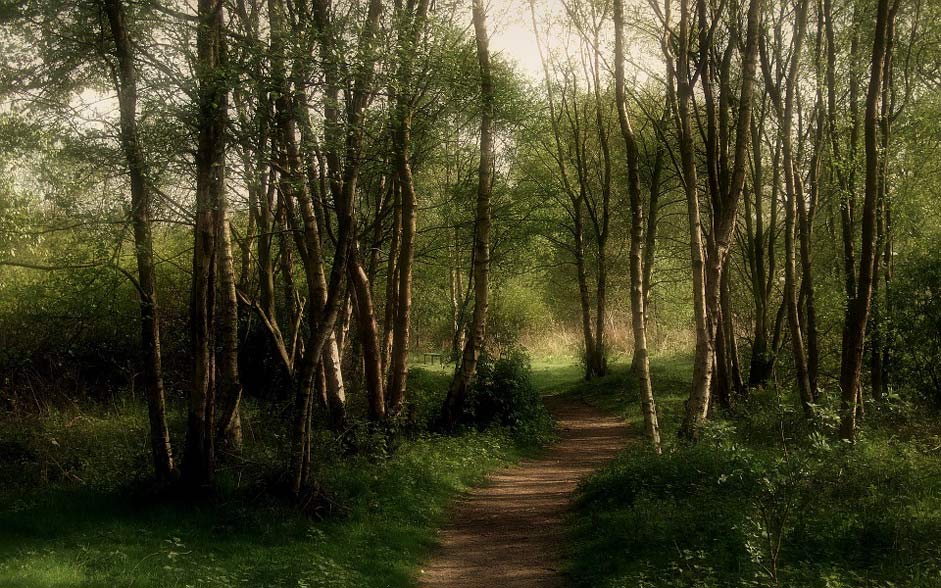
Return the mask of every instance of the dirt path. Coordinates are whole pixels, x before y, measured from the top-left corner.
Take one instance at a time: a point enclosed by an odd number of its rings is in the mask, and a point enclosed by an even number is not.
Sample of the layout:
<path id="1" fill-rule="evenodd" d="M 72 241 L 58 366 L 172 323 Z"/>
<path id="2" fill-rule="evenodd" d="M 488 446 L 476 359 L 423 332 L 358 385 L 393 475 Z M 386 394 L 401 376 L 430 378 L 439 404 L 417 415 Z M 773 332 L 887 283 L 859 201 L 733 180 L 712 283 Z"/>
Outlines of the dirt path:
<path id="1" fill-rule="evenodd" d="M 628 431 L 622 421 L 576 400 L 549 398 L 547 404 L 559 423 L 560 440 L 541 459 L 525 461 L 514 467 L 492 475 L 485 486 L 471 491 L 455 509 L 451 522 L 441 533 L 441 547 L 424 567 L 420 579 L 420 588 L 555 588 L 563 586 L 559 565 L 563 557 L 563 518 L 578 481 L 615 456 L 625 443 Z"/>

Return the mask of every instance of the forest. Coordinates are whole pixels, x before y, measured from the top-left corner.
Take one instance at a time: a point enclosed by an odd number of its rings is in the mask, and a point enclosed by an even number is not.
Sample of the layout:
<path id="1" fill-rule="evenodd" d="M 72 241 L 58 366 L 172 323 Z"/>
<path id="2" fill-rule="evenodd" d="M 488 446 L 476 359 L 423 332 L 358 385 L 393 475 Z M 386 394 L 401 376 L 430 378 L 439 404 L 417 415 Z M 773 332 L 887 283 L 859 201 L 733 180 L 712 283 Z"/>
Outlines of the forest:
<path id="1" fill-rule="evenodd" d="M 0 587 L 715 588 L 940 588 L 941 571 L 941 4 L 939 0 L 0 0 Z"/>

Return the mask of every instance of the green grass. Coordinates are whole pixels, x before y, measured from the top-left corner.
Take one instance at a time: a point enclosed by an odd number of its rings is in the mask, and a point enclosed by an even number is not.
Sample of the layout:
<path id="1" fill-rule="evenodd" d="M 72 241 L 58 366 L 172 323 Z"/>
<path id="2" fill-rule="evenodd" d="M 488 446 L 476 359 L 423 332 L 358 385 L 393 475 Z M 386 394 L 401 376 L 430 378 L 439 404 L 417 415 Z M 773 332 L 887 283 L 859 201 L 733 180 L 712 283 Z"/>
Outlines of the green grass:
<path id="1" fill-rule="evenodd" d="M 579 362 L 573 359 L 557 357 L 557 358 L 537 359 L 531 362 L 533 382 L 543 395 L 549 395 L 563 393 L 579 385 L 583 378 L 584 368 Z"/>
<path id="2" fill-rule="evenodd" d="M 566 387 L 563 392 L 571 397 L 576 398 L 615 414 L 623 416 L 627 422 L 642 429 L 642 416 L 639 409 L 639 392 L 634 378 L 630 375 L 628 365 L 616 364 L 611 367 L 609 375 L 589 382 L 579 381 Z M 683 354 L 662 355 L 652 358 L 651 370 L 659 413 L 664 436 L 674 435 L 678 422 L 677 415 L 681 415 L 692 376 L 691 358 Z"/>
<path id="3" fill-rule="evenodd" d="M 570 558 L 566 568 L 574 587 L 597 588 L 689 587 L 696 588 L 779 586 L 816 588 L 941 587 L 941 461 L 935 426 L 918 410 L 896 407 L 870 408 L 863 440 L 852 446 L 836 441 L 832 428 L 832 409 L 824 405 L 816 431 L 806 424 L 791 392 L 769 390 L 740 405 L 732 418 L 715 414 L 702 442 L 692 447 L 678 442 L 676 435 L 692 373 L 688 356 L 654 358 L 653 376 L 664 436 L 665 454 L 657 458 L 639 438 L 615 460 L 580 486 L 575 511 L 570 518 Z M 610 377 L 573 387 L 569 394 L 627 416 L 638 436 L 643 431 L 636 388 L 624 368 L 616 368 Z M 775 562 L 768 547 L 768 537 L 781 540 L 780 554 Z"/>
<path id="4" fill-rule="evenodd" d="M 531 444 L 502 429 L 443 437 L 427 433 L 412 434 L 390 447 L 364 433 L 350 442 L 359 448 L 353 455 L 335 448 L 326 434 L 321 441 L 316 477 L 330 500 L 323 520 L 305 515 L 270 494 L 270 478 L 283 458 L 283 439 L 258 406 L 246 411 L 246 447 L 242 461 L 224 465 L 216 499 L 199 505 L 149 497 L 134 476 L 146 473 L 145 415 L 139 406 L 123 410 L 51 415 L 28 423 L 0 423 L 0 438 L 5 440 L 7 457 L 18 452 L 17 463 L 6 461 L 0 501 L 0 586 L 7 588 L 130 586 L 170 588 L 240 586 L 263 587 L 403 587 L 415 585 L 418 566 L 435 545 L 435 531 L 445 520 L 447 508 L 459 493 L 492 471 L 536 450 Z M 409 381 L 419 420 L 432 416 L 448 380 L 442 372 L 415 371 Z M 175 415 L 172 426 L 179 430 L 180 418 Z"/>
<path id="5" fill-rule="evenodd" d="M 583 378 L 584 368 L 576 358 L 561 356 L 535 358 L 530 361 L 531 366 L 533 382 L 543 395 L 548 395 L 562 393 L 578 385 Z M 423 355 L 415 353 L 411 358 L 412 363 L 424 371 L 430 373 L 451 375 L 455 368 L 454 363 L 437 363 L 433 362 L 423 363 Z"/>

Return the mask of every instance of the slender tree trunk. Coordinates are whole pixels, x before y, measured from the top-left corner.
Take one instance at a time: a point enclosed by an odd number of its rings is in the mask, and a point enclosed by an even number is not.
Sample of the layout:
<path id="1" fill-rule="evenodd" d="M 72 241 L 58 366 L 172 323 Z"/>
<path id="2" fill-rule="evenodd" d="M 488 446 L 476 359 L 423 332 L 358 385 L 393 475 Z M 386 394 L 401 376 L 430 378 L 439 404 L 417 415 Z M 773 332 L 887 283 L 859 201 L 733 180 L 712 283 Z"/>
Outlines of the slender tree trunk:
<path id="1" fill-rule="evenodd" d="M 596 263 L 596 285 L 595 370 L 597 376 L 607 375 L 606 307 L 607 301 L 607 246 L 609 233 L 612 166 L 608 135 L 604 120 L 604 102 L 601 95 L 601 60 L 599 31 L 595 28 L 593 43 L 594 58 L 592 62 L 593 90 L 595 101 L 595 122 L 602 154 L 601 198 L 600 207 L 596 204 L 590 209 L 598 247 Z M 637 156 L 635 143 L 634 159 L 636 164 Z M 639 191 L 639 177 L 637 181 Z"/>
<path id="2" fill-rule="evenodd" d="M 798 233 L 800 244 L 801 272 L 801 291 L 804 295 L 804 318 L 802 332 L 806 337 L 807 372 L 811 398 L 817 403 L 819 395 L 817 384 L 819 368 L 819 352 L 815 286 L 814 285 L 811 246 L 814 207 L 812 202 L 808 202 L 798 173 L 795 173 L 795 197 L 797 202 L 798 222 Z"/>
<path id="3" fill-rule="evenodd" d="M 382 362 L 384 373 L 389 371 L 391 364 L 392 348 L 398 308 L 399 279 L 398 262 L 399 255 L 398 250 L 402 232 L 402 212 L 401 191 L 397 178 L 393 177 L 392 181 L 393 207 L 393 222 L 392 233 L 390 238 L 389 255 L 387 262 L 385 303 L 384 312 L 382 348 L 383 356 Z"/>
<path id="4" fill-rule="evenodd" d="M 474 250 L 474 280 L 475 302 L 470 336 L 465 345 L 460 365 L 452 378 L 442 410 L 441 423 L 449 429 L 455 425 L 461 413 L 466 395 L 476 375 L 477 364 L 485 342 L 489 296 L 491 198 L 494 150 L 493 146 L 494 88 L 491 75 L 489 45 L 483 0 L 473 0 L 473 21 L 475 32 L 478 63 L 480 71 L 481 89 L 480 154 L 478 172 Z"/>
<path id="5" fill-rule="evenodd" d="M 240 449 L 242 444 L 241 420 L 239 411 L 242 391 L 239 375 L 239 327 L 238 304 L 228 208 L 224 190 L 220 190 L 215 194 L 218 199 L 215 204 L 214 215 L 217 249 L 217 272 L 219 277 L 220 303 L 219 334 L 220 341 L 218 394 L 220 407 L 217 428 L 217 443 L 232 449 Z"/>
<path id="6" fill-rule="evenodd" d="M 666 150 L 662 142 L 658 140 L 654 160 L 651 172 L 649 191 L 647 217 L 647 224 L 643 249 L 644 256 L 643 261 L 643 292 L 645 324 L 649 326 L 651 319 L 651 297 L 653 269 L 656 257 L 656 248 L 659 211 L 659 203 L 661 188 L 661 180 Z M 663 124 L 662 120 L 657 124 Z"/>
<path id="7" fill-rule="evenodd" d="M 625 100 L 623 29 L 623 0 L 615 0 L 613 13 L 615 32 L 615 71 L 616 97 L 619 123 L 626 149 L 629 194 L 631 209 L 630 277 L 631 283 L 631 308 L 634 343 L 634 370 L 640 384 L 641 405 L 647 437 L 657 455 L 661 453 L 659 424 L 650 371 L 644 297 L 644 269 L 643 265 L 644 227 L 644 213 L 641 201 L 637 144 L 627 111 Z"/>
<path id="8" fill-rule="evenodd" d="M 680 156 L 680 168 L 687 205 L 687 217 L 690 235 L 690 254 L 692 273 L 694 320 L 696 340 L 694 356 L 693 385 L 686 407 L 685 417 L 681 429 L 681 435 L 696 440 L 708 414 L 714 359 L 714 338 L 707 314 L 707 301 L 705 264 L 705 251 L 703 243 L 696 163 L 690 110 L 693 96 L 693 90 L 690 83 L 689 60 L 690 36 L 690 15 L 689 0 L 681 0 L 678 47 L 675 63 L 671 47 L 672 41 L 666 32 L 664 44 L 669 70 L 668 76 L 671 92 L 675 83 L 676 118 Z"/>
<path id="9" fill-rule="evenodd" d="M 895 27 L 894 10 L 890 8 L 890 14 L 886 35 L 886 54 L 884 65 L 880 121 L 881 141 L 880 148 L 883 155 L 879 171 L 879 192 L 877 208 L 876 261 L 874 265 L 871 349 L 871 361 L 870 370 L 872 394 L 874 399 L 881 400 L 888 392 L 887 371 L 889 347 L 883 335 L 883 318 L 880 311 L 889 309 L 889 289 L 891 274 L 892 251 L 891 246 L 891 202 L 889 195 L 888 155 L 890 144 L 894 89 L 893 84 L 893 50 L 895 42 Z M 884 280 L 884 291 L 881 300 L 878 294 L 880 279 Z"/>
<path id="10" fill-rule="evenodd" d="M 193 259 L 193 286 L 191 330 L 194 363 L 193 384 L 190 396 L 188 423 L 183 473 L 188 485 L 193 488 L 206 488 L 212 484 L 215 465 L 214 421 L 215 417 L 214 347 L 215 293 L 217 243 L 213 208 L 224 197 L 225 131 L 227 93 L 223 78 L 224 13 L 221 0 L 200 0 L 198 6 L 197 51 L 199 127 L 197 152 L 195 241 Z"/>
<path id="11" fill-rule="evenodd" d="M 858 58 L 858 33 L 854 31 L 850 47 L 849 88 L 849 97 L 851 116 L 851 125 L 849 143 L 846 154 L 842 155 L 836 108 L 836 45 L 832 9 L 832 0 L 823 0 L 827 43 L 827 70 L 826 74 L 828 91 L 827 98 L 828 126 L 831 152 L 836 162 L 834 169 L 838 180 L 840 199 L 840 215 L 843 252 L 844 288 L 848 307 L 856 292 L 856 265 L 854 239 L 855 177 L 858 130 L 858 93 L 859 81 L 855 64 Z M 853 23 L 857 21 L 854 7 Z"/>
<path id="12" fill-rule="evenodd" d="M 815 89 L 813 152 L 808 175 L 809 192 L 805 193 L 800 183 L 798 185 L 801 205 L 799 209 L 802 271 L 802 286 L 806 291 L 805 308 L 809 379 L 814 401 L 819 402 L 820 392 L 818 385 L 820 358 L 816 301 L 816 288 L 813 274 L 812 241 L 813 232 L 820 196 L 821 165 L 825 147 L 825 137 L 826 117 L 823 86 L 825 77 L 823 61 L 824 27 L 824 16 L 821 0 L 817 0 L 817 29 L 815 37 L 814 60 L 816 82 Z"/>
<path id="13" fill-rule="evenodd" d="M 569 177 L 567 161 L 569 156 L 563 146 L 561 127 L 559 121 L 561 115 L 557 110 L 549 64 L 542 47 L 535 9 L 535 2 L 530 2 L 530 10 L 532 29 L 536 38 L 545 81 L 555 148 L 555 155 L 562 185 L 571 205 L 573 246 L 572 251 L 576 267 L 576 274 L 580 305 L 582 334 L 584 345 L 585 380 L 590 380 L 597 374 L 595 369 L 596 347 L 592 325 L 591 304 L 585 258 L 584 224 L 583 215 L 586 204 L 586 186 L 584 169 L 582 165 L 579 145 L 581 133 L 577 121 L 578 114 L 576 109 L 574 120 L 570 119 L 575 140 L 576 168 L 580 188 L 576 194 Z M 563 110 L 565 103 L 565 95 L 563 90 Z"/>
<path id="14" fill-rule="evenodd" d="M 724 402 L 727 408 L 732 408 L 733 395 L 740 398 L 745 396 L 745 388 L 741 372 L 738 348 L 732 309 L 731 292 L 731 273 L 727 268 L 722 272 L 720 287 L 720 304 L 721 320 L 717 333 L 717 351 L 720 345 L 718 334 L 721 333 L 722 360 L 725 366 L 724 373 L 727 380 L 724 391 L 727 396 Z"/>
<path id="15" fill-rule="evenodd" d="M 131 190 L 132 217 L 138 274 L 138 290 L 140 298 L 140 321 L 141 343 L 144 358 L 143 375 L 147 401 L 153 465 L 158 482 L 166 483 L 177 476 L 167 424 L 161 355 L 159 314 L 157 304 L 151 216 L 151 195 L 147 185 L 146 164 L 139 142 L 137 127 L 137 74 L 134 64 L 133 46 L 128 33 L 126 13 L 122 0 L 107 0 L 106 7 L 111 33 L 114 40 L 117 63 L 115 84 L 119 99 L 121 143 L 127 163 Z"/>
<path id="16" fill-rule="evenodd" d="M 397 97 L 398 124 L 396 130 L 396 149 L 397 173 L 401 190 L 402 216 L 401 245 L 399 249 L 399 283 L 398 302 L 393 342 L 390 386 L 387 399 L 390 412 L 394 415 L 400 411 L 405 399 L 407 379 L 412 297 L 412 279 L 418 204 L 412 172 L 411 145 L 412 119 L 415 99 L 409 90 L 413 84 L 412 64 L 424 27 L 429 0 L 419 0 L 415 6 L 414 14 L 408 14 L 404 33 L 400 42 L 401 50 L 399 78 L 402 94 Z"/>
<path id="17" fill-rule="evenodd" d="M 381 364 L 381 352 L 378 326 L 368 277 L 357 255 L 354 254 L 350 264 L 350 281 L 353 288 L 359 337 L 362 344 L 363 356 L 370 420 L 376 422 L 385 418 L 386 412 L 386 404 L 384 382 Z"/>
<path id="18" fill-rule="evenodd" d="M 457 227 L 455 227 L 455 243 L 449 248 L 451 265 L 449 273 L 452 327 L 451 348 L 451 360 L 457 363 L 466 341 L 466 333 L 464 316 L 465 296 L 461 279 L 460 260 L 457 236 Z"/>
<path id="19" fill-rule="evenodd" d="M 342 364 L 340 350 L 335 332 L 331 329 L 321 359 L 325 378 L 326 406 L 331 427 L 335 431 L 340 431 L 346 421 L 346 404 L 345 387 L 342 372 Z"/>
<path id="20" fill-rule="evenodd" d="M 840 437 L 846 440 L 855 440 L 860 396 L 860 379 L 866 330 L 870 309 L 876 253 L 875 232 L 876 211 L 879 187 L 879 111 L 887 49 L 887 34 L 890 16 L 889 0 L 878 0 L 869 85 L 867 94 L 864 126 L 865 132 L 865 196 L 861 221 L 861 242 L 859 271 L 855 296 L 848 301 L 843 334 L 840 381 L 841 391 L 841 416 Z"/>
<path id="21" fill-rule="evenodd" d="M 746 197 L 746 227 L 749 238 L 750 260 L 753 265 L 752 274 L 752 291 L 755 309 L 755 322 L 750 362 L 748 388 L 759 388 L 764 386 L 770 378 L 773 365 L 773 358 L 769 344 L 768 290 L 767 286 L 765 237 L 766 233 L 764 226 L 764 177 L 763 156 L 761 146 L 761 130 L 753 114 L 751 125 L 753 155 L 752 192 L 754 198 L 754 208 L 752 213 L 748 206 L 748 201 Z M 767 232 L 767 238 L 773 241 L 774 237 L 774 223 Z M 774 175 L 777 176 L 777 149 L 773 156 Z"/>
<path id="22" fill-rule="evenodd" d="M 596 354 L 595 345 L 595 339 L 592 327 L 591 305 L 585 261 L 584 236 L 582 217 L 582 198 L 577 198 L 573 204 L 574 210 L 573 216 L 574 222 L 575 258 L 582 323 L 582 328 L 585 350 L 585 379 L 589 380 L 598 375 L 594 368 L 594 359 Z"/>
<path id="23" fill-rule="evenodd" d="M 411 141 L 411 117 L 410 113 L 403 116 L 399 133 L 398 160 L 398 178 L 401 191 L 401 243 L 398 249 L 397 278 L 396 312 L 394 316 L 394 324 L 390 365 L 390 384 L 387 400 L 390 413 L 394 415 L 400 411 L 405 400 L 408 365 L 408 357 L 411 321 L 412 285 L 413 264 L 417 223 L 417 200 L 412 173 L 410 157 Z"/>
<path id="24" fill-rule="evenodd" d="M 796 227 L 798 220 L 798 206 L 803 207 L 803 202 L 798 203 L 798 185 L 799 181 L 792 144 L 793 111 L 798 82 L 797 77 L 802 44 L 806 29 L 807 11 L 808 0 L 801 0 L 796 11 L 793 35 L 794 39 L 794 47 L 788 67 L 785 89 L 784 105 L 778 108 L 781 119 L 782 152 L 784 171 L 787 208 L 785 214 L 785 298 L 789 328 L 800 397 L 806 415 L 811 416 L 815 396 L 811 384 L 804 339 L 800 320 L 797 290 L 796 247 Z"/>

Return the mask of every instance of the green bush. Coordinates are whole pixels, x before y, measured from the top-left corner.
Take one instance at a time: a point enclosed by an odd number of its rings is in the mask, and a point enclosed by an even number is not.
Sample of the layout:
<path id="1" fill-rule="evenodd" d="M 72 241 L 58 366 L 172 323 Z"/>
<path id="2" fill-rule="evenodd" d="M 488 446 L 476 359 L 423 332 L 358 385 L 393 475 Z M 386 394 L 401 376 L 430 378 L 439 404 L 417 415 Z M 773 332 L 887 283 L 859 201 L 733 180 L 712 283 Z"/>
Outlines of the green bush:
<path id="1" fill-rule="evenodd" d="M 476 383 L 466 399 L 464 421 L 483 430 L 495 425 L 510 428 L 519 438 L 528 438 L 535 442 L 545 442 L 552 431 L 552 420 L 541 399 L 533 380 L 529 358 L 522 351 L 513 350 L 495 360 L 484 356 L 479 363 Z"/>
<path id="2" fill-rule="evenodd" d="M 888 332 L 892 350 L 891 383 L 903 385 L 937 406 L 941 406 L 941 362 L 937 362 L 941 354 L 941 259 L 929 254 L 909 259 L 899 267 L 890 292 L 887 316 L 881 327 Z"/>
<path id="3" fill-rule="evenodd" d="M 941 462 L 932 448 L 920 448 L 887 435 L 872 422 L 868 436 L 853 446 L 834 440 L 831 434 L 812 433 L 809 427 L 796 425 L 791 413 L 770 402 L 750 404 L 749 423 L 717 419 L 697 445 L 671 445 L 660 458 L 648 452 L 629 451 L 592 477 L 580 488 L 574 527 L 576 549 L 570 571 L 578 586 L 642 586 L 713 587 L 780 586 L 816 588 L 895 586 L 934 587 L 941 585 L 941 568 L 936 555 L 941 546 Z M 767 431 L 757 431 L 752 422 L 765 423 Z"/>

